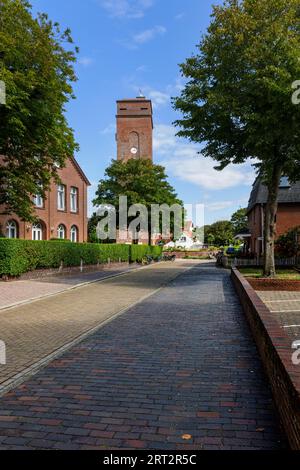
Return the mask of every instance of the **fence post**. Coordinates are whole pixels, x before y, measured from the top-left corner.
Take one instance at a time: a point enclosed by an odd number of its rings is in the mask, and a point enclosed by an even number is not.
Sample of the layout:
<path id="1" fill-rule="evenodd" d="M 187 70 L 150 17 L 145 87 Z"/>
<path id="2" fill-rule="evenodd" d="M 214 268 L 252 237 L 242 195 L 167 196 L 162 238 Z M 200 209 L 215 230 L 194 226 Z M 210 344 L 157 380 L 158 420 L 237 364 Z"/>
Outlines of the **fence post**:
<path id="1" fill-rule="evenodd" d="M 83 259 L 81 259 L 80 270 L 81 274 L 83 271 Z"/>
<path id="2" fill-rule="evenodd" d="M 59 269 L 59 273 L 61 273 L 63 269 L 63 261 L 61 261 Z"/>
<path id="3" fill-rule="evenodd" d="M 108 265 L 112 264 L 111 263 L 111 259 L 109 257 L 107 261 Z"/>

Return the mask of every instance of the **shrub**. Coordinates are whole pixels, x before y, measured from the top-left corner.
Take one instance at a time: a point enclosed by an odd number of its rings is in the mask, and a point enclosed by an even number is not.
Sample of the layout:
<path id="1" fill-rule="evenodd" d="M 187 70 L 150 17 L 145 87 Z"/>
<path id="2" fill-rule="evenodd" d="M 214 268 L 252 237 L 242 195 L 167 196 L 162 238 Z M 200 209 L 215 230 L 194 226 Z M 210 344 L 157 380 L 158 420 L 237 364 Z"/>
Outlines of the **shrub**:
<path id="1" fill-rule="evenodd" d="M 90 264 L 105 263 L 109 259 L 116 262 L 120 259 L 123 261 L 129 261 L 129 246 L 123 245 L 119 245 L 77 244 L 69 242 L 62 243 L 59 241 L 34 241 L 18 240 L 0 239 L 0 275 L 6 275 L 17 276 L 21 274 L 35 269 L 44 268 L 58 268 L 62 262 L 66 267 L 79 266 L 82 259 L 84 264 Z"/>
<path id="2" fill-rule="evenodd" d="M 286 233 L 282 235 L 276 240 L 275 245 L 275 255 L 282 257 L 288 257 L 299 256 L 300 249 L 300 245 L 299 241 L 300 237 L 300 226 L 291 229 Z"/>
<path id="3" fill-rule="evenodd" d="M 131 262 L 136 262 L 140 261 L 143 257 L 148 255 L 153 257 L 156 261 L 162 254 L 163 247 L 159 246 L 139 245 L 131 245 L 131 254 L 130 256 Z"/>
<path id="4" fill-rule="evenodd" d="M 56 241 L 32 241 L 2 238 L 0 241 L 0 276 L 4 275 L 17 276 L 23 273 L 37 269 L 58 268 L 62 262 L 65 267 L 69 267 L 80 266 L 82 260 L 85 265 L 90 265 L 100 263 L 105 263 L 109 260 L 113 262 L 121 261 L 130 262 L 138 262 L 146 255 L 151 255 L 155 259 L 160 258 L 162 251 L 162 247 L 157 246 L 137 245 L 105 244 L 77 243 Z"/>

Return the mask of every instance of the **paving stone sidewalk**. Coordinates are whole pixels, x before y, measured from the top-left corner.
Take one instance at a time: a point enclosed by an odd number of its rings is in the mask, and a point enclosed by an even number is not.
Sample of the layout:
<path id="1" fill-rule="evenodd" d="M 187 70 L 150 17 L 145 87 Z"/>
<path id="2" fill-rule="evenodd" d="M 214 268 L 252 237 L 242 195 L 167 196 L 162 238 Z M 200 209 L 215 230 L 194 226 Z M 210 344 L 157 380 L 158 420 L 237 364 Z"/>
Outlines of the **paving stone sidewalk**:
<path id="1" fill-rule="evenodd" d="M 273 313 L 275 317 L 284 330 L 291 338 L 291 340 L 300 340 L 300 292 L 284 291 L 257 291 L 258 295 L 261 299 Z"/>
<path id="2" fill-rule="evenodd" d="M 26 383 L 0 399 L 0 449 L 160 449 L 279 449 L 285 446 L 273 407 L 270 393 L 257 353 L 227 271 L 203 265 L 183 273 L 163 289 L 136 305 L 55 361 Z M 150 281 L 147 270 L 139 273 L 140 290 Z M 88 313 L 89 307 L 82 309 L 83 316 Z M 115 284 L 115 298 L 119 292 Z M 133 282 L 127 275 L 128 285 Z"/>
<path id="3" fill-rule="evenodd" d="M 138 267 L 136 265 L 128 266 L 128 264 L 122 264 L 118 266 L 114 265 L 111 267 L 107 266 L 100 271 L 85 273 L 68 274 L 44 277 L 44 278 L 28 280 L 16 280 L 8 282 L 0 281 L 0 310 L 13 306 L 19 303 L 23 303 L 66 291 L 67 290 L 85 283 L 101 280 L 112 275 L 128 272 Z"/>

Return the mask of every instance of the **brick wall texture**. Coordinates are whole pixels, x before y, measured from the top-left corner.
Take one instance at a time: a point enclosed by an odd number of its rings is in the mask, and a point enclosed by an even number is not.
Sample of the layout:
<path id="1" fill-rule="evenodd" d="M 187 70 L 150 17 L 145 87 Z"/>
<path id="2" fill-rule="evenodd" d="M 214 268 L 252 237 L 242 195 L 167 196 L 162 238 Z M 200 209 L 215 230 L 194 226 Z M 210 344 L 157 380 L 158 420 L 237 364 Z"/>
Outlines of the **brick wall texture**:
<path id="1" fill-rule="evenodd" d="M 43 236 L 44 241 L 53 238 L 57 238 L 57 230 L 59 225 L 63 224 L 65 227 L 66 239 L 70 239 L 71 226 L 77 227 L 78 233 L 77 242 L 83 242 L 87 241 L 87 192 L 88 182 L 78 169 L 76 162 L 71 159 L 66 162 L 66 167 L 58 170 L 59 175 L 62 183 L 65 187 L 65 211 L 60 211 L 57 207 L 57 184 L 53 181 L 51 185 L 51 190 L 47 192 L 47 196 L 43 204 L 43 208 L 36 208 L 35 212 L 42 226 Z M 0 217 L 0 227 L 1 231 L 5 236 L 7 223 L 12 220 L 17 223 L 18 233 L 18 238 L 32 240 L 32 224 L 24 221 L 14 214 L 2 215 Z M 70 194 L 71 187 L 76 187 L 78 192 L 77 205 L 77 212 L 71 212 Z M 2 206 L 0 213 L 4 211 Z"/>
<path id="2" fill-rule="evenodd" d="M 282 329 L 274 316 L 267 307 L 261 300 L 245 278 L 244 278 L 235 267 L 232 271 L 232 280 L 242 305 L 254 338 L 266 373 L 270 383 L 275 403 L 278 411 L 291 448 L 295 450 L 300 450 L 300 366 L 293 365 L 292 360 L 292 353 L 291 340 Z"/>

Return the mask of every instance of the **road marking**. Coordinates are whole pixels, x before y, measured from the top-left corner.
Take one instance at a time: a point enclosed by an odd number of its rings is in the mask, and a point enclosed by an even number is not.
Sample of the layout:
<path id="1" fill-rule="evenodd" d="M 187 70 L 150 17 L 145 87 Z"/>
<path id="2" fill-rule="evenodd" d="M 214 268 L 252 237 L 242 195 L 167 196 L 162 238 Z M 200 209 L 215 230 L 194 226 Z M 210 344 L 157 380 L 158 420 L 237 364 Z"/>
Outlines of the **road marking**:
<path id="1" fill-rule="evenodd" d="M 300 327 L 300 325 L 285 325 L 287 326 L 283 326 L 283 328 L 293 328 Z"/>
<path id="2" fill-rule="evenodd" d="M 288 310 L 269 310 L 273 313 L 300 313 L 300 309 L 296 310 L 292 310 L 290 309 Z"/>

